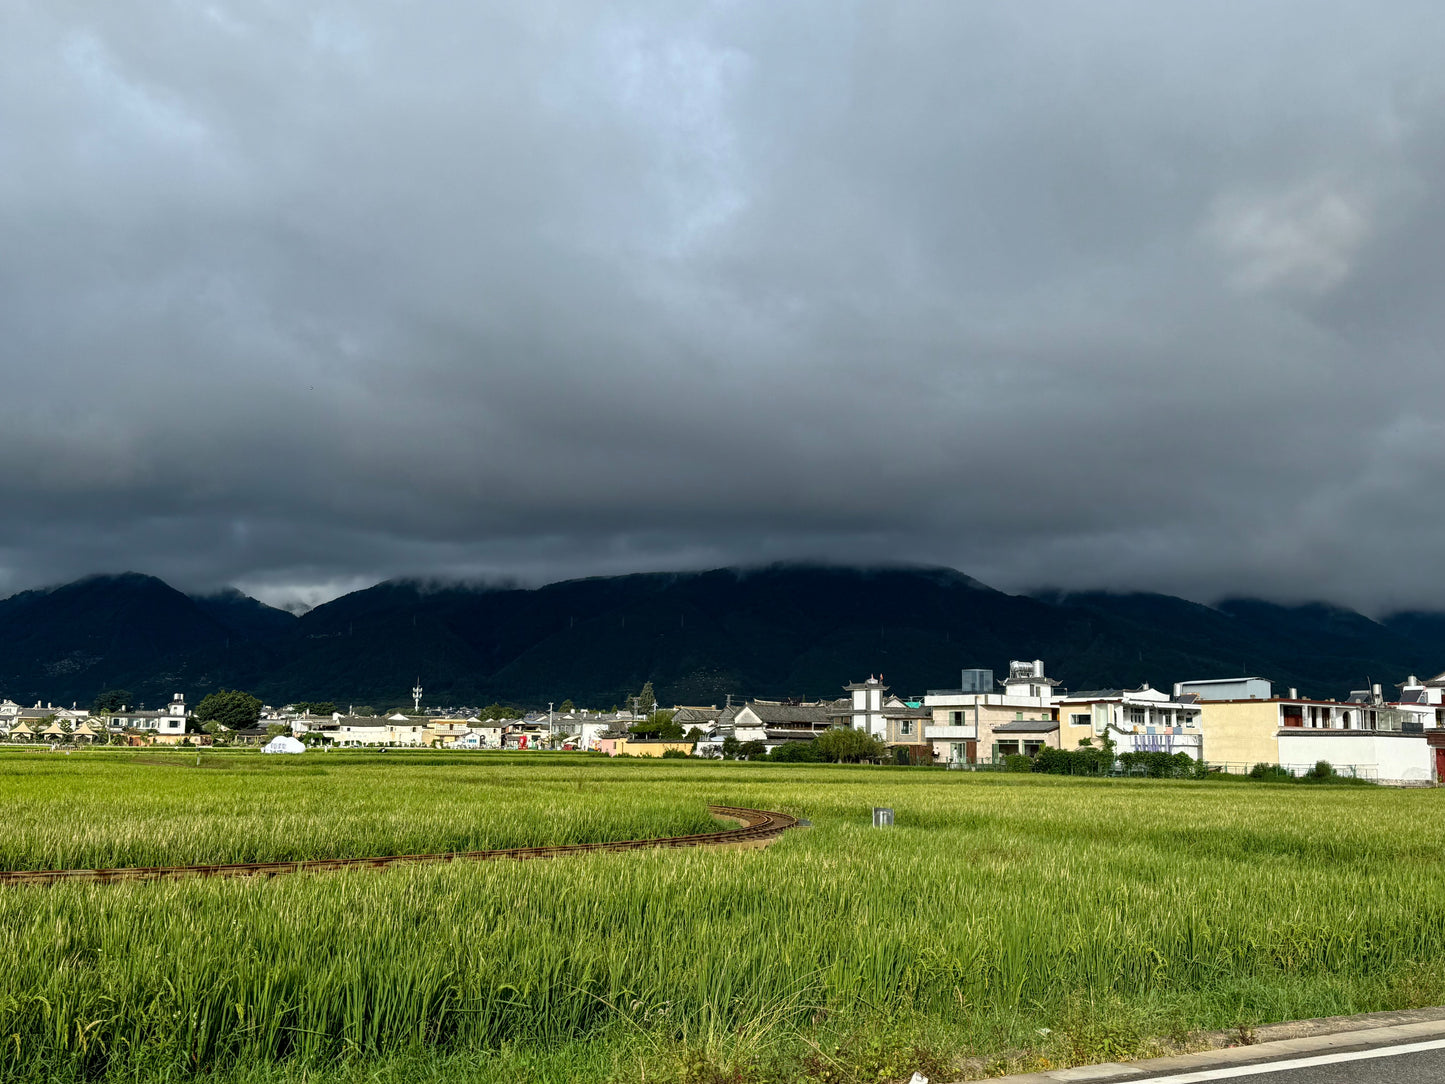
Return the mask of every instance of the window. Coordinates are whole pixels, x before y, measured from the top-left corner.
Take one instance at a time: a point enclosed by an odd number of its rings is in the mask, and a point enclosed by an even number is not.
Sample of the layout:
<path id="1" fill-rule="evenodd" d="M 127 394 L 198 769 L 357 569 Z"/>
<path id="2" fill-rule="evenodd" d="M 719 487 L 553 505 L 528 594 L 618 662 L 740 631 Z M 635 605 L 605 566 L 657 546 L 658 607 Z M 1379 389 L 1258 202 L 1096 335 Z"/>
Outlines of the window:
<path id="1" fill-rule="evenodd" d="M 900 724 L 900 734 L 906 736 L 912 734 L 912 724 L 911 720 L 903 720 Z"/>
<path id="2" fill-rule="evenodd" d="M 1024 715 L 1022 711 L 1016 711 L 1015 715 L 1015 719 L 1020 721 L 1024 719 Z"/>
<path id="3" fill-rule="evenodd" d="M 1091 716 L 1088 714 L 1082 714 L 1076 713 L 1070 715 L 1070 722 L 1072 726 L 1081 727 L 1091 725 Z"/>
<path id="4" fill-rule="evenodd" d="M 956 710 L 949 713 L 950 721 L 950 725 L 959 726 L 965 725 L 965 712 L 960 710 Z"/>
<path id="5" fill-rule="evenodd" d="M 1142 709 L 1131 708 L 1128 713 L 1129 723 L 1134 726 L 1141 726 L 1145 725 L 1146 717 L 1146 712 Z"/>

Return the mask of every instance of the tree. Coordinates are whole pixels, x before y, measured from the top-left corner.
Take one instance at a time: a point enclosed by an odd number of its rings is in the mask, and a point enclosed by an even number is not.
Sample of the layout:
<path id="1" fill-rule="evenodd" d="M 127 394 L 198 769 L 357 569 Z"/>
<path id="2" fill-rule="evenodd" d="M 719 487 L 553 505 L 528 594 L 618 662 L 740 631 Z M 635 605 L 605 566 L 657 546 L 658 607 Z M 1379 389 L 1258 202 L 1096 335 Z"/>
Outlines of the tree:
<path id="1" fill-rule="evenodd" d="M 267 737 L 272 738 L 290 734 L 290 727 L 282 723 L 272 723 L 267 728 Z"/>
<path id="2" fill-rule="evenodd" d="M 877 759 L 885 754 L 886 745 L 863 730 L 841 727 L 834 727 L 822 732 L 814 741 L 821 758 L 838 763 Z"/>
<path id="3" fill-rule="evenodd" d="M 205 697 L 195 710 L 195 717 L 204 723 L 212 723 L 224 729 L 237 730 L 252 726 L 259 720 L 262 702 L 250 694 L 237 690 L 221 689 Z"/>
<path id="4" fill-rule="evenodd" d="M 646 738 L 675 741 L 682 740 L 684 736 L 681 725 L 674 721 L 674 712 L 667 710 L 655 711 L 647 718 L 629 727 L 629 732 L 640 738 Z"/>
<path id="5" fill-rule="evenodd" d="M 338 711 L 334 702 L 319 702 L 297 701 L 292 706 L 295 710 L 303 714 L 321 716 L 329 716 Z"/>
<path id="6" fill-rule="evenodd" d="M 524 712 L 512 706 L 494 703 L 480 710 L 477 716 L 479 720 L 503 720 L 521 718 Z"/>
<path id="7" fill-rule="evenodd" d="M 739 759 L 754 760 L 764 759 L 767 753 L 766 744 L 760 740 L 751 740 L 741 744 L 738 753 Z"/>
<path id="8" fill-rule="evenodd" d="M 804 763 L 819 762 L 824 759 L 815 741 L 801 740 L 785 742 L 776 747 L 769 756 L 770 760 L 781 762 Z"/>
<path id="9" fill-rule="evenodd" d="M 130 691 L 122 689 L 112 689 L 100 693 L 96 698 L 92 707 L 93 714 L 100 715 L 111 714 L 124 710 L 133 702 L 133 695 Z"/>
<path id="10" fill-rule="evenodd" d="M 652 682 L 647 680 L 637 698 L 638 714 L 645 717 L 653 714 L 656 709 L 656 698 Z"/>
<path id="11" fill-rule="evenodd" d="M 565 700 L 559 705 L 557 710 L 564 714 L 572 713 L 576 711 L 576 707 L 570 698 Z"/>
<path id="12" fill-rule="evenodd" d="M 734 735 L 729 734 L 723 738 L 721 752 L 724 759 L 736 759 L 741 748 L 742 744 Z"/>

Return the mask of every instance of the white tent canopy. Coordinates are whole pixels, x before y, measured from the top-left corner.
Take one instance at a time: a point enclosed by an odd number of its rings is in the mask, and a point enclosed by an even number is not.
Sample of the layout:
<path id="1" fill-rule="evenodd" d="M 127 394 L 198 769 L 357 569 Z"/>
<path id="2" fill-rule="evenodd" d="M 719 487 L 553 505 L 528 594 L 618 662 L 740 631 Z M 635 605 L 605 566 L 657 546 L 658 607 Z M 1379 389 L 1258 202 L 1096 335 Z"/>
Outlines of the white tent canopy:
<path id="1" fill-rule="evenodd" d="M 305 745 L 294 737 L 284 735 L 279 735 L 274 738 L 262 749 L 262 753 L 305 753 Z"/>

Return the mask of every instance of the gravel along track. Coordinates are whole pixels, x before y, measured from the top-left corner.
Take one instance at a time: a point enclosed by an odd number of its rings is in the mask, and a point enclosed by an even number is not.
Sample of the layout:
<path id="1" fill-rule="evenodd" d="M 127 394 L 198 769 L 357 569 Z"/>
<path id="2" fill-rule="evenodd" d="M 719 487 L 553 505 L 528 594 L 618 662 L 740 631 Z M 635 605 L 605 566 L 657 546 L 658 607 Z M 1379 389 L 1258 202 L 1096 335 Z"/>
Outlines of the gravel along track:
<path id="1" fill-rule="evenodd" d="M 163 880 L 190 876 L 261 877 L 297 872 L 314 872 L 353 868 L 382 868 L 400 864 L 552 858 L 573 854 L 692 847 L 762 847 L 776 840 L 787 830 L 799 825 L 796 819 L 786 814 L 745 808 L 712 805 L 708 811 L 717 817 L 737 821 L 740 827 L 709 833 L 635 840 L 489 850 L 351 858 L 161 867 L 133 867 L 98 869 L 0 871 L 0 885 Z"/>

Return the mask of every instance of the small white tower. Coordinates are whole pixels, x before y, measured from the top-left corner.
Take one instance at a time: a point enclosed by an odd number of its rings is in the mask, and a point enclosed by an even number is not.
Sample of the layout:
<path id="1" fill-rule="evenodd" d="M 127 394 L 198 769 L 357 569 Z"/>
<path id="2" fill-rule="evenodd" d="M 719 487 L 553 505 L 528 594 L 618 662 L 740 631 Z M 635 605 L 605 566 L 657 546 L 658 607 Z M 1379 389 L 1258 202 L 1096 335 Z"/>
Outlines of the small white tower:
<path id="1" fill-rule="evenodd" d="M 418 680 L 412 690 L 416 712 L 420 713 L 420 701 L 423 693 L 423 689 Z"/>

